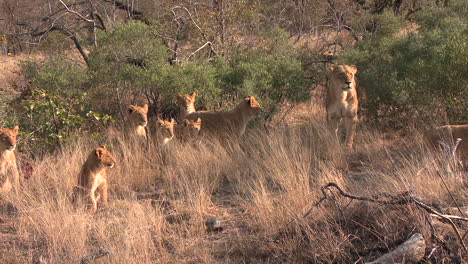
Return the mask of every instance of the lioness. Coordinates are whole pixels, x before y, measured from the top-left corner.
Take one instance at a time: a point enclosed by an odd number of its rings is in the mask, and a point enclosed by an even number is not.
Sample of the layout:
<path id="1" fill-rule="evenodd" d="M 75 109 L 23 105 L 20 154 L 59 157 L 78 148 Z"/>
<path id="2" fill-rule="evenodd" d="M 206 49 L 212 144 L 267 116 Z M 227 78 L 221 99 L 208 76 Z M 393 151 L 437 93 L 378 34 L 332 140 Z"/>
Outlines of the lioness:
<path id="1" fill-rule="evenodd" d="M 16 126 L 12 129 L 8 129 L 4 128 L 0 129 L 0 194 L 10 192 L 12 188 L 17 192 L 20 186 L 20 179 L 15 156 L 14 151 L 16 147 L 16 137 L 20 127 Z"/>
<path id="2" fill-rule="evenodd" d="M 357 67 L 353 65 L 339 65 L 335 66 L 332 66 L 326 77 L 327 81 L 326 85 L 327 91 L 326 102 L 327 120 L 335 134 L 338 138 L 338 129 L 341 121 L 343 118 L 346 131 L 346 137 L 345 142 L 348 147 L 352 148 L 354 136 L 355 124 L 358 118 L 357 114 L 358 108 L 358 97 L 357 93 L 358 85 L 355 75 L 357 71 Z"/>
<path id="3" fill-rule="evenodd" d="M 163 119 L 158 119 L 156 125 L 156 135 L 157 143 L 160 144 L 164 145 L 166 144 L 174 138 L 174 127 L 176 123 L 174 119 L 171 119 L 171 121 L 161 120 Z"/>
<path id="4" fill-rule="evenodd" d="M 114 156 L 109 152 L 105 146 L 101 146 L 92 151 L 88 157 L 82 168 L 78 178 L 78 193 L 87 200 L 89 198 L 92 205 L 92 211 L 97 212 L 97 203 L 102 194 L 102 202 L 104 206 L 107 206 L 108 198 L 108 193 L 107 174 L 106 169 L 114 167 L 116 162 Z"/>
<path id="5" fill-rule="evenodd" d="M 184 120 L 187 115 L 196 111 L 195 108 L 195 98 L 197 94 L 194 91 L 191 95 L 187 94 L 184 95 L 180 94 L 177 95 L 177 105 L 179 106 L 180 110 L 179 121 Z"/>
<path id="6" fill-rule="evenodd" d="M 436 127 L 426 132 L 425 136 L 432 146 L 439 147 L 441 146 L 436 142 L 441 141 L 448 145 L 446 146 L 452 147 L 457 138 L 461 138 L 463 140 L 459 144 L 456 152 L 459 156 L 465 166 L 468 166 L 468 124 L 461 125 L 448 125 Z"/>
<path id="7" fill-rule="evenodd" d="M 200 111 L 188 114 L 185 119 L 195 121 L 201 118 L 202 122 L 202 127 L 201 132 L 203 133 L 231 135 L 232 136 L 241 136 L 245 131 L 248 122 L 258 116 L 261 111 L 261 106 L 253 96 L 249 96 L 244 98 L 235 109 L 228 111 Z"/>
<path id="8" fill-rule="evenodd" d="M 177 124 L 175 127 L 175 136 L 178 141 L 182 142 L 186 142 L 197 139 L 202 125 L 202 121 L 199 117 L 196 121 L 186 119 L 182 120 L 181 124 Z"/>
<path id="9" fill-rule="evenodd" d="M 127 109 L 127 117 L 128 135 L 136 136 L 140 136 L 146 138 L 146 133 L 145 128 L 148 122 L 147 116 L 148 110 L 148 105 L 146 104 L 142 107 L 141 107 L 133 105 L 129 105 Z"/>

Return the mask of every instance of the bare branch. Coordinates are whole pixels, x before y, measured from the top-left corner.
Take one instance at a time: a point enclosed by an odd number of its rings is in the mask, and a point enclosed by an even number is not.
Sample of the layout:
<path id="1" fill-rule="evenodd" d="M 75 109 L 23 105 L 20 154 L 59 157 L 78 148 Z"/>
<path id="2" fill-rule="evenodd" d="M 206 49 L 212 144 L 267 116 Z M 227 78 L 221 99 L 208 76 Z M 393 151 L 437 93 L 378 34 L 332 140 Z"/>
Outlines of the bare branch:
<path id="1" fill-rule="evenodd" d="M 70 9 L 62 0 L 59 0 L 59 1 L 64 7 L 67 11 L 68 12 L 75 15 L 85 21 L 89 23 L 94 23 L 94 20 L 85 18 L 84 16 L 79 13 L 75 11 Z"/>

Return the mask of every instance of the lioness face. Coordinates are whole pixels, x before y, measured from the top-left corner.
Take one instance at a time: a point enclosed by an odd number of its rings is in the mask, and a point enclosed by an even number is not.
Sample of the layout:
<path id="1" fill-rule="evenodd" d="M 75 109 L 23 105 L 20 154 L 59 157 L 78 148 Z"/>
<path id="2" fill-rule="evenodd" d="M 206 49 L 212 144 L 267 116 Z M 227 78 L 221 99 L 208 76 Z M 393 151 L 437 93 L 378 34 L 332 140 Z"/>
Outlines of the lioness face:
<path id="1" fill-rule="evenodd" d="M 8 150 L 12 151 L 15 149 L 16 145 L 16 137 L 18 133 L 19 128 L 20 127 L 16 126 L 12 129 L 0 129 L 0 150 Z"/>
<path id="2" fill-rule="evenodd" d="M 357 67 L 353 65 L 349 66 L 350 65 L 339 65 L 331 68 L 332 73 L 342 89 L 342 90 L 346 91 L 350 91 L 354 87 L 355 83 L 354 81 L 354 77 L 357 72 Z"/>
<path id="3" fill-rule="evenodd" d="M 178 94 L 177 97 L 177 105 L 178 105 L 187 109 L 190 106 L 194 106 L 195 102 L 196 93 L 195 92 L 191 94 L 184 94 L 186 95 Z"/>
<path id="4" fill-rule="evenodd" d="M 175 120 L 173 119 L 170 120 L 172 121 L 169 121 L 158 119 L 157 123 L 158 129 L 158 133 L 160 133 L 163 139 L 172 139 L 174 136 L 174 130 Z"/>
<path id="5" fill-rule="evenodd" d="M 148 105 L 146 104 L 142 107 L 135 106 L 133 105 L 129 105 L 128 110 L 128 117 L 130 121 L 134 124 L 145 127 L 146 126 L 148 122 L 147 121 Z"/>
<path id="6" fill-rule="evenodd" d="M 103 166 L 111 168 L 114 167 L 114 166 L 116 162 L 114 156 L 109 152 L 105 146 L 101 146 L 95 150 L 96 156 L 98 160 Z"/>

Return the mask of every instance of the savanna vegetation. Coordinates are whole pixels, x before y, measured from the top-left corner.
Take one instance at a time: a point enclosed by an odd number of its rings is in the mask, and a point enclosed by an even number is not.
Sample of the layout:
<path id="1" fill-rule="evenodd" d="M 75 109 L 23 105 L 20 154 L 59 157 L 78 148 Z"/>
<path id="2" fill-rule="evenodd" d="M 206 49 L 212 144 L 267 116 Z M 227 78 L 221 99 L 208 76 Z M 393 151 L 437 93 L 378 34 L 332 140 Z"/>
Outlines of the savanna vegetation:
<path id="1" fill-rule="evenodd" d="M 416 197 L 437 211 L 468 217 L 460 208 L 467 205 L 467 173 L 455 159 L 426 145 L 421 136 L 427 128 L 439 125 L 468 123 L 467 50 L 466 16 L 468 5 L 464 0 L 382 0 L 222 1 L 120 1 L 110 0 L 88 1 L 23 1 L 1 0 L 0 12 L 0 61 L 16 63 L 22 82 L 6 81 L 11 71 L 0 69 L 0 127 L 20 127 L 16 153 L 23 178 L 21 191 L 0 197 L 0 259 L 2 263 L 78 263 L 85 255 L 103 248 L 110 253 L 96 261 L 103 263 L 362 263 L 373 260 L 394 249 L 413 234 L 421 233 L 425 240 L 423 263 L 462 263 L 467 260 L 467 221 L 442 222 L 413 202 L 383 204 L 345 198 L 336 190 L 321 190 L 327 183 L 334 182 L 350 194 L 384 200 Z M 192 144 L 172 142 L 163 148 L 149 140 L 145 146 L 128 142 L 122 134 L 127 106 L 149 104 L 149 128 L 157 118 L 169 120 L 178 116 L 177 94 L 197 93 L 196 110 L 231 110 L 245 96 L 255 96 L 262 106 L 262 113 L 253 121 L 239 141 L 202 139 Z M 360 115 L 354 150 L 347 149 L 332 135 L 326 123 L 323 102 L 325 73 L 332 64 L 354 64 L 358 68 Z M 109 170 L 109 206 L 94 213 L 72 202 L 72 194 L 82 164 L 93 149 L 104 144 L 117 157 L 116 167 Z M 214 217 L 220 219 L 222 232 L 208 232 L 204 220 Z M 329 198 L 321 201 L 326 192 Z"/>

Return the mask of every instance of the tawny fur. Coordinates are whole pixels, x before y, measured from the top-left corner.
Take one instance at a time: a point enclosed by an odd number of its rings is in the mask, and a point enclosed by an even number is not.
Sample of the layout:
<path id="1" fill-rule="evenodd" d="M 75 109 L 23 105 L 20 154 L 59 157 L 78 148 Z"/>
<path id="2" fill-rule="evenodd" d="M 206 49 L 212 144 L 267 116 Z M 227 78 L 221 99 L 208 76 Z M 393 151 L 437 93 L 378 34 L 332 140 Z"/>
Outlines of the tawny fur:
<path id="1" fill-rule="evenodd" d="M 5 194 L 11 191 L 13 189 L 16 193 L 20 187 L 20 178 L 17 166 L 16 159 L 14 152 L 16 145 L 16 137 L 20 127 L 16 126 L 12 129 L 5 129 L 7 128 L 0 129 L 0 194 Z"/>
<path id="2" fill-rule="evenodd" d="M 186 95 L 178 94 L 177 97 L 177 106 L 178 104 L 180 110 L 179 119 L 178 121 L 182 121 L 187 115 L 196 111 L 195 108 L 195 99 L 197 94 L 194 92 L 191 94 L 184 94 Z"/>
<path id="3" fill-rule="evenodd" d="M 142 107 L 131 105 L 129 105 L 127 109 L 127 135 L 132 136 L 139 137 L 143 137 L 146 139 L 147 135 L 146 134 L 145 128 L 147 125 L 148 121 L 147 117 L 148 109 L 148 105 L 146 104 Z"/>
<path id="4" fill-rule="evenodd" d="M 436 141 L 441 141 L 448 145 L 449 147 L 453 146 L 457 138 L 461 138 L 462 140 L 459 144 L 456 152 L 459 157 L 463 162 L 464 166 L 468 167 L 468 124 L 464 124 L 462 125 L 448 125 L 436 127 L 426 132 L 425 136 L 432 146 L 437 147 L 441 146 Z"/>
<path id="5" fill-rule="evenodd" d="M 202 121 L 199 117 L 196 121 L 185 119 L 181 121 L 181 123 L 176 125 L 175 128 L 175 135 L 176 139 L 180 142 L 188 142 L 196 140 L 198 137 L 201 129 L 202 123 Z"/>
<path id="6" fill-rule="evenodd" d="M 175 120 L 171 118 L 171 121 L 169 121 L 158 119 L 156 123 L 156 136 L 157 144 L 161 144 L 164 145 L 168 143 L 173 139 L 175 134 L 174 132 L 174 128 L 176 124 Z"/>
<path id="7" fill-rule="evenodd" d="M 204 135 L 206 134 L 215 135 L 227 135 L 237 137 L 242 135 L 245 131 L 248 122 L 258 116 L 261 111 L 261 107 L 254 97 L 250 96 L 251 97 L 245 97 L 238 105 L 235 109 L 228 111 L 198 111 L 187 115 L 186 119 L 194 121 L 201 117 L 202 123 L 201 133 Z"/>
<path id="8" fill-rule="evenodd" d="M 342 120 L 343 120 L 346 133 L 345 143 L 350 148 L 352 148 L 355 131 L 355 124 L 358 119 L 357 110 L 358 112 L 358 96 L 357 91 L 358 87 L 358 83 L 355 77 L 357 71 L 357 67 L 353 65 L 351 66 L 343 65 L 332 66 L 327 75 L 327 89 L 326 104 L 327 118 L 328 122 L 336 136 L 339 137 L 339 127 Z"/>
<path id="9" fill-rule="evenodd" d="M 112 168 L 116 162 L 114 156 L 109 152 L 105 146 L 98 147 L 90 153 L 80 172 L 78 179 L 78 183 L 79 193 L 83 198 L 91 203 L 93 212 L 97 212 L 97 203 L 102 195 L 102 204 L 107 207 L 108 198 L 107 168 Z"/>

